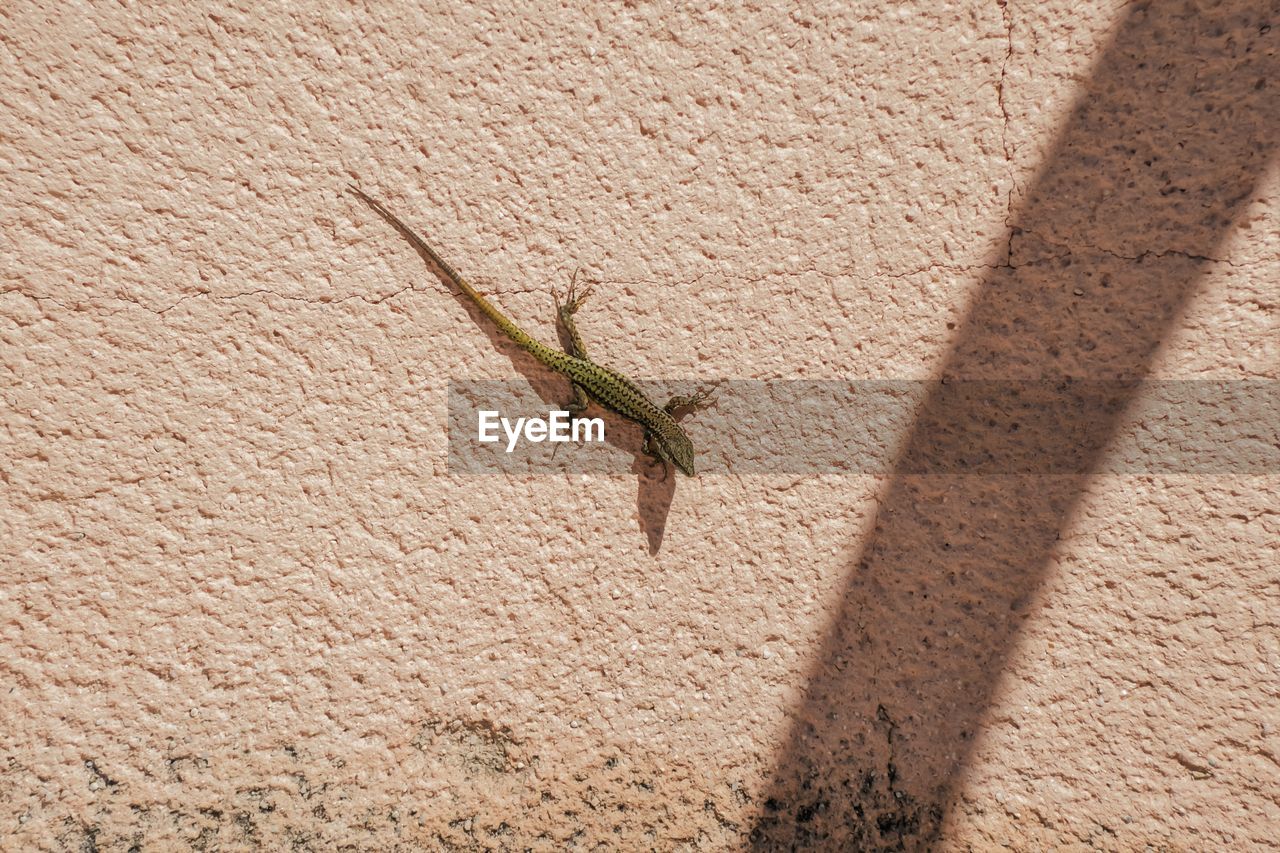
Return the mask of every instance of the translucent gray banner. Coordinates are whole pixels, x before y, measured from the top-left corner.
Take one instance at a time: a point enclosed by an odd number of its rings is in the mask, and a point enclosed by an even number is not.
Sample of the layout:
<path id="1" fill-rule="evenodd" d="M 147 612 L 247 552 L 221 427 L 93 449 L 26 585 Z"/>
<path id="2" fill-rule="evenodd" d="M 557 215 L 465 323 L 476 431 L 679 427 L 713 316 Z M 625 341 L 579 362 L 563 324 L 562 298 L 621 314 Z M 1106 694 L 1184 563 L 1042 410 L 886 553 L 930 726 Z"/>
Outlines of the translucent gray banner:
<path id="1" fill-rule="evenodd" d="M 1242 474 L 1280 472 L 1280 382 L 1271 380 L 1054 380 L 865 380 L 861 381 L 729 380 L 716 385 L 714 405 L 681 420 L 696 447 L 698 474 L 740 473 L 967 474 L 1203 473 Z M 605 443 L 531 442 L 522 435 L 510 453 L 507 433 L 495 426 L 499 441 L 479 442 L 480 411 L 495 412 L 512 426 L 521 418 L 545 418 L 571 398 L 565 382 L 551 378 L 534 386 L 522 381 L 451 381 L 449 396 L 449 466 L 452 471 L 473 474 L 508 472 L 628 473 L 641 453 L 643 435 L 639 426 L 593 405 L 582 416 L 604 420 Z M 715 383 L 673 381 L 639 383 L 656 402 Z"/>

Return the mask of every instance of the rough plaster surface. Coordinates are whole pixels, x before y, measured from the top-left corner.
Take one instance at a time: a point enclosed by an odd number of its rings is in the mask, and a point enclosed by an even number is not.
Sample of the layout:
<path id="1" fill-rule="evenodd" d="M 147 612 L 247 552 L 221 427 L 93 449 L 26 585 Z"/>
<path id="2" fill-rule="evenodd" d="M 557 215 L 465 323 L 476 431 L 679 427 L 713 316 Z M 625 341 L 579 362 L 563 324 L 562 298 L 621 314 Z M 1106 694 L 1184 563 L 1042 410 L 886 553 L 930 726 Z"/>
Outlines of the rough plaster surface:
<path id="1" fill-rule="evenodd" d="M 1275 473 L 1031 478 L 898 475 L 714 476 L 659 486 L 624 458 L 612 476 L 461 476 L 446 469 L 445 401 L 448 378 L 538 378 L 538 366 L 487 336 L 385 223 L 338 190 L 353 178 L 402 213 L 523 324 L 551 339 L 548 292 L 578 266 L 599 284 L 581 319 L 594 355 L 641 377 L 768 379 L 1104 376 L 1280 378 L 1276 138 L 1280 138 L 1277 3 L 959 3 L 943 4 L 502 6 L 356 9 L 341 4 L 130 11 L 116 5 L 7 3 L 0 10 L 0 361 L 3 365 L 0 632 L 0 847 L 7 849 L 923 849 L 1247 849 L 1280 837 L 1280 478 Z M 975 413 L 936 412 L 896 439 L 904 450 Z M 1124 416 L 1093 426 L 1104 439 L 1127 434 Z"/>

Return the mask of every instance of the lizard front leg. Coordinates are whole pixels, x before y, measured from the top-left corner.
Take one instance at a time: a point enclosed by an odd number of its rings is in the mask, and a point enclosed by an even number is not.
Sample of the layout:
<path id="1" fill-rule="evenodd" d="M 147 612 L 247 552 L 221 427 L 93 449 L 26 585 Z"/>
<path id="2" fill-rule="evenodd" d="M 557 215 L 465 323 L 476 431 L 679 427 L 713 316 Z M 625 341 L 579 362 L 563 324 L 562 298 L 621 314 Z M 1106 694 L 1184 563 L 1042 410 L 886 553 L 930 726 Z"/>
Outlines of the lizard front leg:
<path id="1" fill-rule="evenodd" d="M 671 397 L 663 408 L 666 413 L 675 417 L 675 413 L 680 410 L 685 414 L 694 412 L 711 407 L 715 401 L 713 394 L 720 383 L 717 383 L 709 389 L 700 389 L 692 395 L 679 395 Z"/>

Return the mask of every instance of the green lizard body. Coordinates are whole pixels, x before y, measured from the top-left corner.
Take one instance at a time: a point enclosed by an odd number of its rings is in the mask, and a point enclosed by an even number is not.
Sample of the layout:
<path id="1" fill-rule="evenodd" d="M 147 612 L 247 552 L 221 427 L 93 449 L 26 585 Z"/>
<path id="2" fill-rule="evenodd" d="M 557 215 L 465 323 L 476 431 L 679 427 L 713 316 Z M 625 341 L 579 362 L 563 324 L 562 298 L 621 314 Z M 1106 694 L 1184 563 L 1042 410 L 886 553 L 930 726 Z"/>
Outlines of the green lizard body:
<path id="1" fill-rule="evenodd" d="M 427 255 L 453 284 L 464 294 L 511 340 L 548 368 L 567 377 L 574 386 L 575 400 L 566 407 L 575 413 L 584 409 L 588 398 L 642 426 L 645 433 L 645 451 L 659 460 L 672 463 L 688 476 L 695 475 L 694 449 L 688 436 L 672 414 L 677 410 L 702 408 L 708 402 L 708 395 L 701 392 L 691 397 L 674 397 L 662 408 L 652 401 L 630 380 L 615 370 L 590 360 L 572 317 L 587 295 L 575 296 L 572 285 L 565 303 L 557 301 L 558 313 L 570 340 L 569 353 L 554 349 L 535 339 L 514 323 L 456 272 L 430 245 L 381 204 L 353 185 L 350 190 L 392 225 L 419 250 Z"/>

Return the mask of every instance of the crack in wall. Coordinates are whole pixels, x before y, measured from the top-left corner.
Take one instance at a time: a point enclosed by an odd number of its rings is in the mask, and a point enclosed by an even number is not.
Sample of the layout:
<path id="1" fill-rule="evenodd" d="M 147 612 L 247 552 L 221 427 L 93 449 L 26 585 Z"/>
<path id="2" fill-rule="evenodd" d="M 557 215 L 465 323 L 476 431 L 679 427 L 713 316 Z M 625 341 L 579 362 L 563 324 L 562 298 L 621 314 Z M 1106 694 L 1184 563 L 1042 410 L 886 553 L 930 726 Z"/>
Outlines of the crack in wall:
<path id="1" fill-rule="evenodd" d="M 1008 67 L 1013 55 L 1013 23 L 1007 0 L 997 0 L 1006 30 L 1006 52 L 1000 67 L 1000 75 L 996 84 L 997 100 L 1003 119 L 1001 138 L 1003 152 L 1007 163 L 1012 163 L 1012 155 L 1008 141 L 1008 133 L 1010 122 L 1010 114 L 1005 101 L 1005 87 L 1007 79 Z"/>

